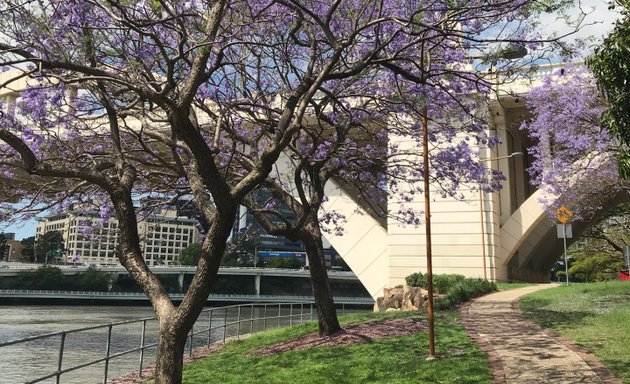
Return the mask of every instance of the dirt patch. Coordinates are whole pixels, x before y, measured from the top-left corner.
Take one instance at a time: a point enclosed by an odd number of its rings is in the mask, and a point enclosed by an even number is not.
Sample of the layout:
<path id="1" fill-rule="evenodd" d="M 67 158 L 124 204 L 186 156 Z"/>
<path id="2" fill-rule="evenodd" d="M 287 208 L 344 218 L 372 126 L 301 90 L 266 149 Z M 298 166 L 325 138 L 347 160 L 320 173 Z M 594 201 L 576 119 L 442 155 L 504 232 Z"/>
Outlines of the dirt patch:
<path id="1" fill-rule="evenodd" d="M 360 343 L 366 343 L 372 340 L 405 335 L 425 330 L 427 329 L 427 325 L 417 320 L 406 318 L 402 319 L 387 320 L 348 326 L 334 335 L 321 337 L 317 334 L 311 334 L 284 342 L 264 347 L 250 353 L 265 356 L 269 356 L 289 351 L 329 346 L 334 347 L 346 346 L 351 344 Z"/>

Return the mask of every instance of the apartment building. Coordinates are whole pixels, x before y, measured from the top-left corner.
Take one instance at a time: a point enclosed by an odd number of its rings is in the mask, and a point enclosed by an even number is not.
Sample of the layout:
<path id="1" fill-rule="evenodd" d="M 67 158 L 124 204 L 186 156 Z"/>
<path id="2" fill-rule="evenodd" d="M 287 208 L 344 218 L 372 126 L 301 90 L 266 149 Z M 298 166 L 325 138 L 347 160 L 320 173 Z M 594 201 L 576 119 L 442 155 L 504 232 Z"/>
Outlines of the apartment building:
<path id="1" fill-rule="evenodd" d="M 118 224 L 115 218 L 104 220 L 100 218 L 97 212 L 84 212 L 75 210 L 39 218 L 36 229 L 36 239 L 49 231 L 59 231 L 64 239 L 64 261 L 88 264 L 113 265 L 118 264 L 119 241 Z M 177 211 L 162 211 L 158 213 L 140 217 L 138 223 L 138 232 L 140 236 L 141 249 L 148 265 L 170 265 L 178 263 L 178 257 L 182 250 L 191 244 L 199 241 L 199 224 L 197 220 L 175 215 Z"/>

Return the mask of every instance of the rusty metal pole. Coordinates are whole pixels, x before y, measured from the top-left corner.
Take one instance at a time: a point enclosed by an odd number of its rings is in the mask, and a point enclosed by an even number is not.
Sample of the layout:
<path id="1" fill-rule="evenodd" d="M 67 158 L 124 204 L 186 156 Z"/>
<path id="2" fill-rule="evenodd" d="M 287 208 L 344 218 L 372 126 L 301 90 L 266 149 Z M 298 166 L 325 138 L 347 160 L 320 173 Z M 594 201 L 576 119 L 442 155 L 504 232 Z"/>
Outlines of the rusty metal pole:
<path id="1" fill-rule="evenodd" d="M 432 264 L 431 226 L 430 215 L 430 202 L 429 179 L 428 133 L 427 108 L 425 103 L 422 112 L 423 146 L 423 171 L 424 191 L 425 213 L 425 229 L 426 251 L 426 266 L 427 270 L 426 275 L 427 279 L 428 301 L 427 313 L 428 315 L 428 325 L 429 347 L 428 359 L 435 359 L 435 338 L 433 302 L 433 287 Z"/>
<path id="2" fill-rule="evenodd" d="M 486 256 L 485 231 L 485 222 L 484 213 L 483 194 L 483 190 L 480 185 L 479 191 L 480 213 L 481 228 L 482 244 L 483 271 L 484 276 L 484 280 L 487 280 Z"/>

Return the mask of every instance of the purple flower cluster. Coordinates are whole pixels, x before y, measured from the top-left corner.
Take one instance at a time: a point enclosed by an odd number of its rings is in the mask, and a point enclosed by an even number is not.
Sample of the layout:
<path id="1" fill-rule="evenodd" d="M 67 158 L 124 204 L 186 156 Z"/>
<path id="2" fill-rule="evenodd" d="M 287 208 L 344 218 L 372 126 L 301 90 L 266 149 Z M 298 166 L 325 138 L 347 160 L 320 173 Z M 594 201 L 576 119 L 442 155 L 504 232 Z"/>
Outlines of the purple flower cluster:
<path id="1" fill-rule="evenodd" d="M 532 119 L 524 122 L 521 127 L 535 140 L 535 145 L 529 150 L 535 159 L 529 170 L 533 183 L 545 192 L 542 202 L 551 217 L 560 205 L 566 205 L 576 213 L 576 218 L 586 219 L 598 210 L 606 196 L 610 196 L 621 186 L 614 154 L 619 150 L 618 144 L 605 129 L 600 129 L 600 117 L 605 109 L 605 103 L 596 88 L 595 79 L 585 68 L 569 67 L 544 79 L 543 84 L 531 90 L 526 98 L 533 115 Z"/>

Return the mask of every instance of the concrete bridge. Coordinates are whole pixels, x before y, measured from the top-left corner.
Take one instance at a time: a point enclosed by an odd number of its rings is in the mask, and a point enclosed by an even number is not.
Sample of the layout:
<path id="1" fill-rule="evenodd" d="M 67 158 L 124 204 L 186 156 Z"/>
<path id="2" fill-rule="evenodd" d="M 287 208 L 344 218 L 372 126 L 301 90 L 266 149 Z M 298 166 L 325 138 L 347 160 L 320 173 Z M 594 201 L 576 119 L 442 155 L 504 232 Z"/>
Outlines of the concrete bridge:
<path id="1" fill-rule="evenodd" d="M 561 253 L 561 242 L 555 238 L 555 223 L 549 219 L 538 202 L 541 194 L 530 183 L 526 170 L 532 160 L 527 150 L 532 143 L 526 132 L 519 130 L 520 122 L 529 116 L 524 95 L 531 86 L 539 84 L 542 78 L 561 68 L 560 64 L 539 67 L 535 77 L 499 86 L 498 97 L 490 101 L 488 112 L 494 124 L 490 131 L 502 138 L 502 144 L 496 148 L 478 148 L 480 159 L 492 170 L 499 170 L 507 177 L 500 192 L 481 194 L 470 186 L 462 191 L 464 200 L 439 197 L 439 193 L 432 193 L 433 273 L 456 273 L 471 277 L 485 277 L 495 281 L 518 280 L 538 282 L 547 281 L 550 268 Z M 384 288 L 402 284 L 406 276 L 414 272 L 426 272 L 424 225 L 404 225 L 392 218 L 376 217 L 353 199 L 354 194 L 335 182 L 329 182 L 326 187 L 329 198 L 323 208 L 327 211 L 337 211 L 346 216 L 345 232 L 343 236 L 326 236 L 374 298 L 380 296 Z M 389 140 L 404 149 L 415 149 L 415 141 L 404 137 L 393 137 Z M 401 203 L 395 196 L 388 196 L 388 210 L 397 211 Z M 423 200 L 417 195 L 417 199 L 404 205 L 422 211 Z M 573 229 L 575 239 L 588 223 L 578 223 Z M 610 205 L 626 196 L 603 197 Z M 16 97 L 16 93 L 7 93 L 0 90 L 0 97 Z M 517 151 L 524 155 L 508 157 Z"/>
<path id="2" fill-rule="evenodd" d="M 561 65 L 540 66 L 533 79 L 527 79 L 500 86 L 498 97 L 490 102 L 489 109 L 494 125 L 490 131 L 501 138 L 502 144 L 492 149 L 479 147 L 480 158 L 490 170 L 500 170 L 507 178 L 498 192 L 484 194 L 464 187 L 462 201 L 442 197 L 433 190 L 431 204 L 433 273 L 454 273 L 499 281 L 517 280 L 535 282 L 549 282 L 549 271 L 562 253 L 562 241 L 556 238 L 555 222 L 550 219 L 539 203 L 542 192 L 530 184 L 527 169 L 533 160 L 527 150 L 533 143 L 525 131 L 518 130 L 521 122 L 529 116 L 524 96 L 531 87 L 539 84 L 543 78 L 560 70 Z M 341 211 L 347 218 L 344 236 L 329 236 L 328 239 L 375 298 L 381 295 L 384 288 L 403 284 L 406 276 L 415 272 L 426 272 L 425 225 L 405 225 L 391 218 L 374 218 L 351 198 L 338 184 L 330 183 L 327 191 L 330 198 L 323 209 Z M 605 207 L 613 207 L 621 200 L 628 199 L 628 194 L 614 196 L 601 196 Z M 408 149 L 415 147 L 415 142 L 404 137 L 393 140 L 399 147 Z M 417 199 L 405 205 L 418 211 L 423 209 L 424 198 L 416 193 Z M 390 195 L 388 199 L 388 210 L 396 212 L 402 202 Z M 574 223 L 572 242 L 590 223 Z M 509 156 L 519 151 L 521 156 Z"/>
<path id="3" fill-rule="evenodd" d="M 310 278 L 309 270 L 300 269 L 262 268 L 252 267 L 220 267 L 218 274 L 222 276 L 252 276 L 256 294 L 255 297 L 261 297 L 261 282 L 263 277 L 266 276 L 306 279 Z M 179 287 L 183 289 L 185 276 L 194 274 L 197 268 L 193 266 L 154 266 L 150 268 L 157 275 L 176 275 L 178 279 Z M 21 272 L 33 272 L 42 265 L 40 264 L 14 263 L 0 262 L 0 278 L 17 276 Z M 328 271 L 328 277 L 333 281 L 357 282 L 359 280 L 353 272 L 349 271 Z M 82 265 L 73 266 L 67 265 L 54 265 L 60 269 L 63 275 L 74 275 L 85 272 L 89 267 Z M 116 277 L 120 275 L 128 275 L 128 271 L 123 267 L 119 265 L 117 266 L 101 266 L 97 269 L 106 272 Z"/>

